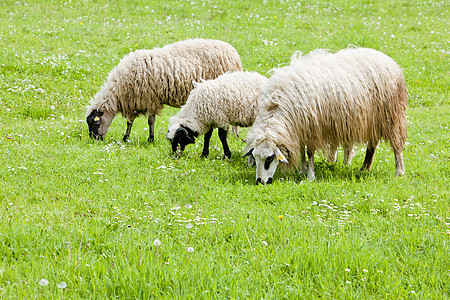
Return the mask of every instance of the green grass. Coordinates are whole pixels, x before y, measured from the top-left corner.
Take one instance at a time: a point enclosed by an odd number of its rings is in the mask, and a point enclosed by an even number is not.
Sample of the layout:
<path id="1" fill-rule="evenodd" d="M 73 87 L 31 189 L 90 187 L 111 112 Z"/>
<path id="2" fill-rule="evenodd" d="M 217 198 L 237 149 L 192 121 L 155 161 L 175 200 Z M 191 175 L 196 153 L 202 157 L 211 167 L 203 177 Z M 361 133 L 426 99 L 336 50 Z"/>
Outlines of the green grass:
<path id="1" fill-rule="evenodd" d="M 0 3 L 0 269 L 0 298 L 13 299 L 91 298 L 96 299 L 161 299 L 450 299 L 450 187 L 449 4 L 445 1 L 362 1 L 342 0 L 330 2 L 306 1 L 125 1 L 6 1 Z M 364 158 L 364 146 L 359 147 L 351 166 L 329 164 L 319 153 L 316 160 L 316 181 L 311 183 L 295 172 L 277 171 L 273 186 L 255 186 L 255 172 L 242 157 L 244 144 L 229 136 L 232 160 L 222 160 L 222 149 L 215 132 L 209 158 L 201 159 L 202 138 L 180 157 L 173 157 L 165 137 L 168 118 L 178 110 L 167 107 L 156 121 L 155 144 L 147 144 L 148 129 L 145 118 L 136 119 L 129 143 L 120 142 L 127 123 L 120 116 L 114 120 L 105 142 L 95 142 L 89 139 L 85 119 L 85 107 L 123 56 L 136 49 L 151 48 L 194 37 L 223 39 L 233 45 L 241 55 L 245 70 L 253 70 L 269 76 L 272 68 L 285 65 L 296 50 L 305 53 L 317 48 L 336 50 L 352 45 L 377 49 L 393 57 L 403 68 L 410 95 L 408 114 L 408 141 L 405 151 L 405 177 L 395 178 L 393 152 L 386 143 L 378 147 L 372 171 L 358 172 Z M 48 285 L 40 286 L 40 279 L 48 279 Z M 156 239 L 161 241 L 160 247 L 153 246 Z M 67 288 L 57 288 L 63 280 Z"/>

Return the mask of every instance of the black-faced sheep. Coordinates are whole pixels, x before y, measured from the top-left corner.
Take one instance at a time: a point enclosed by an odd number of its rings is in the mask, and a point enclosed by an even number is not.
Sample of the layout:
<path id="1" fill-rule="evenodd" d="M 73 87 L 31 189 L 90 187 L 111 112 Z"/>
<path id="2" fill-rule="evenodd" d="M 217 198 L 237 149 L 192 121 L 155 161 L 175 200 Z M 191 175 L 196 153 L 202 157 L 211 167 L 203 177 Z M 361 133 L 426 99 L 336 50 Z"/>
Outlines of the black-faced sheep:
<path id="1" fill-rule="evenodd" d="M 302 156 L 306 146 L 308 158 L 308 180 L 314 180 L 314 151 L 321 149 L 333 149 L 342 144 L 347 150 L 357 143 L 367 143 L 367 151 L 361 170 L 370 169 L 375 151 L 380 139 L 388 140 L 394 150 L 396 169 L 396 175 L 404 175 L 403 151 L 407 135 L 406 111 L 408 103 L 408 93 L 402 71 L 392 58 L 372 49 L 358 48 L 345 49 L 333 54 L 323 50 L 317 50 L 304 57 L 293 57 L 290 65 L 274 71 L 263 92 L 258 109 L 257 119 L 247 135 L 247 154 L 253 155 L 257 163 L 256 183 L 270 183 L 279 162 L 286 163 L 288 167 L 298 166 L 299 155 Z"/>
<path id="2" fill-rule="evenodd" d="M 204 134 L 204 145 L 202 156 L 206 157 L 209 153 L 209 142 L 214 128 L 218 128 L 219 134 L 219 138 L 223 147 L 225 157 L 230 158 L 231 154 L 227 142 L 227 132 L 230 125 L 244 127 L 248 127 L 252 125 L 256 117 L 256 109 L 264 84 L 269 80 L 265 77 L 255 72 L 234 72 L 224 74 L 213 80 L 204 81 L 200 83 L 196 83 L 194 89 L 189 96 L 188 100 L 176 116 L 172 116 L 169 120 L 169 129 L 166 136 L 170 141 L 172 145 L 172 149 L 175 153 L 179 145 L 181 151 L 184 151 L 186 145 L 195 142 L 195 138 Z"/>
<path id="3" fill-rule="evenodd" d="M 110 73 L 107 79 L 87 109 L 87 120 L 90 136 L 94 138 L 103 140 L 116 114 L 120 112 L 127 121 L 127 130 L 122 140 L 126 141 L 129 137 L 133 122 L 138 115 L 147 115 L 149 127 L 149 141 L 154 141 L 154 131 L 155 115 L 160 113 L 164 105 L 175 107 L 181 107 L 186 101 L 193 87 L 193 82 L 202 80 L 213 79 L 226 72 L 242 71 L 242 66 L 239 54 L 230 44 L 217 40 L 192 39 L 179 42 L 150 50 L 138 50 L 127 55 L 120 62 Z"/>

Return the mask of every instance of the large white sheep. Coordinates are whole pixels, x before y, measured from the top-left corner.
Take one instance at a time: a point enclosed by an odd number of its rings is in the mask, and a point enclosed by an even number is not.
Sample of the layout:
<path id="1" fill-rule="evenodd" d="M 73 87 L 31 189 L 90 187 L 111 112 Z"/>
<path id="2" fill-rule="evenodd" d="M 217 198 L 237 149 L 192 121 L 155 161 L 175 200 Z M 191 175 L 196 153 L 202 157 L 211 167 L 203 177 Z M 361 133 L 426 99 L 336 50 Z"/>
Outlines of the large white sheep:
<path id="1" fill-rule="evenodd" d="M 404 167 L 402 153 L 407 135 L 406 112 L 408 101 L 408 94 L 402 71 L 393 59 L 380 52 L 371 49 L 361 48 L 352 49 L 348 48 L 333 54 L 323 50 L 316 50 L 303 57 L 293 57 L 290 65 L 274 71 L 263 92 L 258 109 L 258 116 L 247 136 L 247 154 L 254 156 L 257 166 L 256 183 L 271 183 L 275 171 L 279 162 L 286 163 L 288 167 L 298 166 L 299 155 L 303 155 L 306 146 L 308 158 L 308 180 L 314 180 L 314 151 L 321 149 L 333 149 L 342 144 L 347 150 L 357 143 L 367 143 L 367 151 L 361 170 L 370 169 L 375 151 L 380 139 L 390 142 L 395 155 L 396 175 L 403 175 Z"/>
<path id="2" fill-rule="evenodd" d="M 166 136 L 171 142 L 174 153 L 180 145 L 181 151 L 184 151 L 186 145 L 195 142 L 195 138 L 204 134 L 204 145 L 202 156 L 206 157 L 209 153 L 209 142 L 214 128 L 218 128 L 219 133 L 219 137 L 223 147 L 225 157 L 230 158 L 231 154 L 227 142 L 227 132 L 230 125 L 244 127 L 248 127 L 252 125 L 256 117 L 256 109 L 264 84 L 269 80 L 265 77 L 255 72 L 235 72 L 224 74 L 213 80 L 208 80 L 196 84 L 186 103 L 181 109 L 177 115 L 173 116 L 169 119 L 169 129 Z"/>
<path id="3" fill-rule="evenodd" d="M 242 66 L 239 54 L 230 44 L 219 40 L 193 39 L 179 42 L 150 50 L 138 50 L 127 55 L 120 62 L 110 73 L 106 81 L 87 108 L 87 123 L 89 127 L 90 137 L 103 140 L 116 114 L 120 112 L 127 121 L 127 128 L 123 140 L 128 140 L 133 122 L 140 115 L 147 115 L 149 127 L 149 141 L 154 141 L 154 131 L 155 115 L 160 113 L 164 105 L 175 107 L 181 107 L 186 101 L 193 87 L 193 82 L 205 79 L 213 79 L 226 72 L 242 71 Z"/>

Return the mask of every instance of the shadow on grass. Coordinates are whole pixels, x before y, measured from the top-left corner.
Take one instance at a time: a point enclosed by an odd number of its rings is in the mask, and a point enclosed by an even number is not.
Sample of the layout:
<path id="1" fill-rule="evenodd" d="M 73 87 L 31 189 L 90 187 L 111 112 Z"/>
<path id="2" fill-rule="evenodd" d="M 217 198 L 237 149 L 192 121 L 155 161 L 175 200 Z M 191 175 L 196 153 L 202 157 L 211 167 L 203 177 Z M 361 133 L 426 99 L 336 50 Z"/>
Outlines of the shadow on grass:
<path id="1" fill-rule="evenodd" d="M 233 153 L 231 159 L 227 159 L 223 157 L 223 153 L 213 150 L 207 158 L 201 157 L 200 151 L 190 152 L 188 150 L 183 153 L 170 156 L 182 160 L 191 160 L 195 164 L 202 161 L 211 166 L 217 165 L 209 170 L 213 171 L 217 171 L 217 174 L 211 173 L 210 176 L 220 183 L 229 184 L 256 185 L 256 166 L 248 166 L 248 162 L 247 158 L 242 157 L 242 154 L 238 152 Z M 375 164 L 371 171 L 360 171 L 361 162 L 355 160 L 351 165 L 345 165 L 340 162 L 335 163 L 331 163 L 324 159 L 317 159 L 314 166 L 315 170 L 316 182 L 331 182 L 342 181 L 363 182 L 370 178 L 380 181 L 393 180 L 388 171 L 382 170 L 377 170 Z M 274 178 L 274 182 L 280 181 L 298 183 L 309 181 L 306 174 L 302 174 L 297 170 L 284 170 L 280 168 L 275 173 Z M 226 170 L 222 170 L 225 166 Z"/>
<path id="2" fill-rule="evenodd" d="M 315 174 L 317 182 L 328 181 L 332 182 L 337 181 L 346 181 L 361 182 L 365 181 L 369 178 L 374 178 L 378 180 L 388 180 L 392 178 L 384 173 L 381 173 L 374 170 L 366 171 L 361 171 L 358 163 L 356 162 L 349 166 L 344 165 L 341 163 L 332 164 L 324 160 L 319 160 L 315 162 Z M 238 157 L 236 158 L 232 158 L 228 163 L 234 170 L 225 181 L 228 182 L 237 182 L 255 185 L 256 166 L 251 167 L 247 166 L 247 160 L 243 158 Z M 288 182 L 300 183 L 304 181 L 308 181 L 306 174 L 302 174 L 297 170 L 277 170 L 274 177 L 274 182 L 282 180 Z"/>
<path id="3" fill-rule="evenodd" d="M 232 154 L 231 159 L 224 158 L 222 149 L 211 149 L 209 156 L 205 158 L 201 156 L 202 149 L 201 145 L 195 147 L 192 145 L 188 146 L 183 153 L 172 153 L 170 143 L 162 136 L 155 136 L 155 142 L 149 142 L 145 139 L 133 139 L 127 142 L 117 140 L 117 144 L 122 144 L 132 148 L 137 148 L 141 147 L 149 150 L 149 155 L 157 155 L 154 159 L 165 159 L 178 161 L 183 166 L 190 168 L 197 166 L 205 171 L 208 177 L 212 178 L 214 182 L 219 182 L 224 184 L 239 185 L 255 185 L 256 166 L 248 166 L 248 162 L 247 158 L 242 157 L 243 153 L 232 148 Z M 344 165 L 340 162 L 332 163 L 323 158 L 318 158 L 315 162 L 315 170 L 316 182 L 337 182 L 342 181 L 363 182 L 370 178 L 381 181 L 391 180 L 393 178 L 384 170 L 377 170 L 375 163 L 373 169 L 369 171 L 359 171 L 362 162 L 355 160 L 350 166 Z M 280 167 L 276 172 L 274 178 L 274 182 L 280 181 L 297 183 L 306 182 L 308 181 L 306 174 L 300 174 L 299 170 L 283 170 Z M 108 144 L 108 142 L 115 141 L 115 137 L 103 143 Z M 97 142 L 95 141 L 89 141 L 88 144 Z"/>

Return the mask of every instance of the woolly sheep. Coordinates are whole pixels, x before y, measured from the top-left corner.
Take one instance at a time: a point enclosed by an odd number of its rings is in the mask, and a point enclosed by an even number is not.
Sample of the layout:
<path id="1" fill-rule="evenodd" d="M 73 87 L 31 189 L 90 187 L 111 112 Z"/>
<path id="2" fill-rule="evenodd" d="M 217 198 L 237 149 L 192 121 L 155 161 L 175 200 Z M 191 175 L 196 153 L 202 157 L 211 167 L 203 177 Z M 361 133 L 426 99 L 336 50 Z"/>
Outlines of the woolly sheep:
<path id="1" fill-rule="evenodd" d="M 230 158 L 231 154 L 227 142 L 227 132 L 230 125 L 235 126 L 248 127 L 252 125 L 256 117 L 256 109 L 258 101 L 264 85 L 269 80 L 265 77 L 255 72 L 234 72 L 224 74 L 213 80 L 204 81 L 196 84 L 186 103 L 181 109 L 177 115 L 173 116 L 169 119 L 169 129 L 166 137 L 170 140 L 174 153 L 180 145 L 181 151 L 184 151 L 186 145 L 195 142 L 195 138 L 204 134 L 204 145 L 202 156 L 206 157 L 209 153 L 209 142 L 214 128 L 218 128 L 219 137 L 223 147 L 225 157 Z"/>
<path id="2" fill-rule="evenodd" d="M 290 65 L 276 70 L 266 85 L 260 100 L 257 119 L 247 135 L 247 155 L 253 155 L 257 163 L 256 183 L 271 183 L 279 161 L 286 163 L 288 167 L 298 166 L 298 155 L 302 156 L 306 146 L 308 158 L 308 180 L 314 180 L 314 151 L 321 149 L 335 149 L 340 145 L 349 150 L 354 143 L 367 143 L 367 151 L 361 170 L 370 169 L 375 151 L 380 139 L 389 140 L 394 152 L 397 175 L 404 175 L 403 151 L 407 135 L 406 112 L 408 101 L 408 93 L 402 71 L 393 59 L 373 49 L 357 48 L 344 50 L 331 54 L 324 50 L 316 50 L 303 57 L 293 57 Z"/>
<path id="3" fill-rule="evenodd" d="M 123 140 L 128 140 L 133 122 L 140 115 L 147 115 L 149 127 L 149 141 L 154 141 L 154 131 L 155 115 L 160 114 L 164 104 L 174 107 L 179 107 L 185 103 L 190 92 L 193 88 L 193 81 L 199 81 L 203 79 L 213 79 L 226 72 L 241 71 L 242 67 L 240 57 L 234 47 L 224 41 L 203 39 L 193 39 L 179 42 L 150 50 L 138 50 L 127 55 L 120 62 L 110 73 L 108 78 L 87 108 L 87 120 L 90 136 L 94 138 L 103 140 L 116 114 L 120 112 L 127 121 L 127 128 Z"/>

